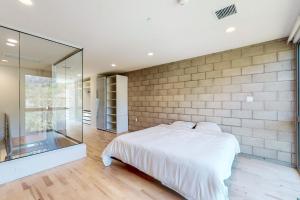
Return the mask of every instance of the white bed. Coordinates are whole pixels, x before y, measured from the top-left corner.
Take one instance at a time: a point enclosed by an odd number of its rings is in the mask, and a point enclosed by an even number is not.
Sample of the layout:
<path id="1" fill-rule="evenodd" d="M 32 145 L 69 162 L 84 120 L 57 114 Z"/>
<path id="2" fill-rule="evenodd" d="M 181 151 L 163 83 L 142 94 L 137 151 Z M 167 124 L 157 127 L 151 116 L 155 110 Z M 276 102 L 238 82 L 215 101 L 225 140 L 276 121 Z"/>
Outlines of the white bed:
<path id="1" fill-rule="evenodd" d="M 219 133 L 212 131 L 198 131 L 191 129 L 175 127 L 168 125 L 159 125 L 154 127 L 122 135 L 114 139 L 105 149 L 102 155 L 102 159 L 105 166 L 109 166 L 112 162 L 112 158 L 116 158 L 134 167 L 158 180 L 166 186 L 176 191 L 184 197 L 190 200 L 223 200 L 228 199 L 228 190 L 223 181 L 231 176 L 231 168 L 236 154 L 240 152 L 239 143 L 233 135 L 226 133 Z"/>

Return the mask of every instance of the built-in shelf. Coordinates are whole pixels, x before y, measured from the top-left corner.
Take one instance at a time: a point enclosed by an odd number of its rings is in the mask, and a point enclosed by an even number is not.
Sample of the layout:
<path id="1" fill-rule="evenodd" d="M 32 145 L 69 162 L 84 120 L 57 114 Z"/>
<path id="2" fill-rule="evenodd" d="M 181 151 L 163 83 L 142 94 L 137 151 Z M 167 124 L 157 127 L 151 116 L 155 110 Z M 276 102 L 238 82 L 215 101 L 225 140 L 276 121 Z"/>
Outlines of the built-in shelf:
<path id="1" fill-rule="evenodd" d="M 90 87 L 90 81 L 88 80 L 89 81 L 84 81 L 83 84 L 83 88 L 85 89 L 89 89 Z"/>
<path id="2" fill-rule="evenodd" d="M 91 111 L 89 110 L 83 110 L 83 123 L 89 125 L 91 124 Z"/>
<path id="3" fill-rule="evenodd" d="M 125 76 L 118 75 L 114 75 L 112 76 L 106 77 L 106 108 L 107 106 L 106 113 L 106 129 L 109 131 L 118 133 L 127 132 L 128 130 L 128 96 L 127 92 L 128 78 Z"/>

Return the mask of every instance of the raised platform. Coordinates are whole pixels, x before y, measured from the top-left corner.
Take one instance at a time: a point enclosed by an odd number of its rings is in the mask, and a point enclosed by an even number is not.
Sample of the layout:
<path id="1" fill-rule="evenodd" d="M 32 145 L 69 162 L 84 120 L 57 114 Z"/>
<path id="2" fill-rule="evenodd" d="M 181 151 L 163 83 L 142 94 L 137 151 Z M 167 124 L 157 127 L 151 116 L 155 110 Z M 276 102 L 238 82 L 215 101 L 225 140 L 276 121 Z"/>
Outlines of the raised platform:
<path id="1" fill-rule="evenodd" d="M 70 162 L 86 157 L 86 144 L 79 144 L 68 147 L 51 151 L 17 159 L 0 163 L 0 184 L 2 184 L 39 172 Z"/>

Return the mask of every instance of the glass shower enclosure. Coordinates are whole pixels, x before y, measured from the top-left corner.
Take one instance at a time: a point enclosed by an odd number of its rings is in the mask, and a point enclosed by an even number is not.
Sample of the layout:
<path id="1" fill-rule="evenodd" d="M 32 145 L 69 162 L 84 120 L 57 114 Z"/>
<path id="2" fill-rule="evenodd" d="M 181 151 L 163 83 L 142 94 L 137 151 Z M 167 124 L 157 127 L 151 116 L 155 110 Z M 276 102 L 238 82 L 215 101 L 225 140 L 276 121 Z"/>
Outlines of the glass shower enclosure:
<path id="1" fill-rule="evenodd" d="M 83 50 L 75 47 L 39 37 L 4 27 L 0 26 L 0 162 L 63 148 L 82 143 L 83 139 L 82 108 L 82 96 Z"/>

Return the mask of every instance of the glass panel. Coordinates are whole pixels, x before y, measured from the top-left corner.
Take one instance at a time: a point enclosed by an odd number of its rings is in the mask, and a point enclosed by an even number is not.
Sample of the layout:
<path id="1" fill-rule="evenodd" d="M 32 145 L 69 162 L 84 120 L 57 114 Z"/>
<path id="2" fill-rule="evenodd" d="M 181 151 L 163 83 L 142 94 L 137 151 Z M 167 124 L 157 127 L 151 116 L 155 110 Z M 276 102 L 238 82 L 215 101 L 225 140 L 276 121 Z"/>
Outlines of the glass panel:
<path id="1" fill-rule="evenodd" d="M 19 33 L 11 30 L 0 27 L 0 90 L 1 94 L 0 103 L 0 162 L 11 159 L 18 154 L 19 150 L 19 126 L 20 122 L 19 115 L 19 71 L 20 73 L 19 64 Z"/>

